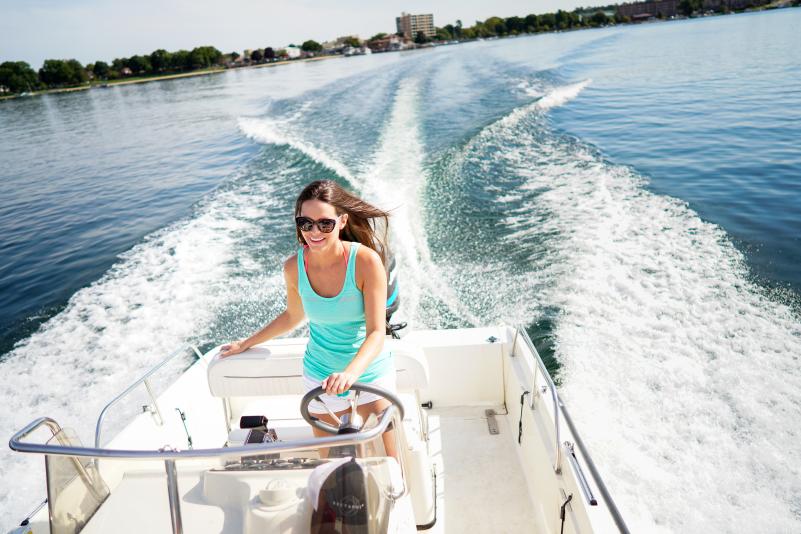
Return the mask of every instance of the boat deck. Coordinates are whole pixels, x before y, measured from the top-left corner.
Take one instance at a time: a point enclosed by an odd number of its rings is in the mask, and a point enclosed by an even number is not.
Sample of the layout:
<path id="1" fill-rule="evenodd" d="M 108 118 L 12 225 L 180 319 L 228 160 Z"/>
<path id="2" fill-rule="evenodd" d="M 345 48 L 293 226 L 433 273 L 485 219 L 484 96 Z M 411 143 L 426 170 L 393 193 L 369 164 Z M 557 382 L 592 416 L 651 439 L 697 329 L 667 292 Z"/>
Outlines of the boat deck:
<path id="1" fill-rule="evenodd" d="M 483 407 L 434 408 L 428 412 L 429 449 L 437 471 L 437 522 L 427 533 L 509 533 L 532 532 L 536 525 L 533 503 L 529 495 L 515 448 L 515 436 L 503 416 L 496 417 L 499 433 L 490 435 Z M 120 534 L 127 532 L 171 532 L 168 503 L 163 468 L 130 471 L 113 492 L 108 502 L 89 523 L 85 532 L 106 532 L 111 528 Z M 182 465 L 178 472 L 185 532 L 242 533 L 245 529 L 243 518 L 222 502 L 209 503 L 201 490 L 203 474 L 210 466 L 202 461 Z M 138 514 L 123 522 L 118 519 L 121 508 L 129 508 L 132 503 L 149 513 Z M 240 487 L 247 495 L 238 496 L 247 500 L 256 497 L 259 484 L 253 484 L 252 488 Z M 309 470 L 295 473 L 299 484 L 304 486 Z M 495 412 L 504 414 L 504 407 L 496 407 Z"/>
<path id="2" fill-rule="evenodd" d="M 456 533 L 510 533 L 533 532 L 536 527 L 534 504 L 530 498 L 516 449 L 516 438 L 503 416 L 496 417 L 499 433 L 494 435 L 490 434 L 484 413 L 485 407 L 434 408 L 429 413 L 430 452 L 437 468 L 438 522 L 429 532 Z M 503 406 L 494 408 L 498 414 L 506 413 Z"/>

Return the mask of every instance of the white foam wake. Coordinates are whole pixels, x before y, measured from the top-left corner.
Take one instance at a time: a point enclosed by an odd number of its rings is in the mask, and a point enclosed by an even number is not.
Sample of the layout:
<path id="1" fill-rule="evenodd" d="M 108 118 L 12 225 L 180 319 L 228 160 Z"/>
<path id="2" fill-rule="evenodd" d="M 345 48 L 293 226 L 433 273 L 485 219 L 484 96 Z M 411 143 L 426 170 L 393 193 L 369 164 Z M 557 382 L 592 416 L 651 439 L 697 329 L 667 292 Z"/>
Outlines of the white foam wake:
<path id="1" fill-rule="evenodd" d="M 450 288 L 431 259 L 424 228 L 423 211 L 420 198 L 426 175 L 423 164 L 424 149 L 419 130 L 420 119 L 418 113 L 419 81 L 413 78 L 402 81 L 397 91 L 390 116 L 381 134 L 379 146 L 373 157 L 373 163 L 365 173 L 362 192 L 364 198 L 391 212 L 391 247 L 397 258 L 401 273 L 401 307 L 397 317 L 408 322 L 414 327 L 423 324 L 434 327 L 437 323 L 434 317 L 422 317 L 421 299 L 425 295 L 434 295 L 454 312 L 463 314 L 469 320 L 478 321 L 463 309 L 456 294 Z"/>
<path id="2" fill-rule="evenodd" d="M 555 88 L 548 92 L 533 104 L 538 109 L 543 110 L 547 110 L 552 108 L 561 106 L 574 99 L 592 82 L 588 79 L 580 82 Z"/>
<path id="3" fill-rule="evenodd" d="M 521 205 L 506 218 L 509 226 L 519 229 L 507 237 L 509 245 L 531 251 L 530 281 L 521 281 L 519 291 L 560 312 L 555 326 L 556 353 L 561 364 L 562 393 L 633 532 L 795 532 L 801 529 L 801 448 L 797 423 L 801 418 L 801 323 L 786 305 L 770 300 L 751 281 L 743 258 L 720 228 L 705 222 L 681 201 L 647 192 L 640 177 L 625 168 L 611 166 L 579 143 L 547 132 L 545 123 L 533 113 L 493 127 L 474 145 L 478 157 L 493 158 L 509 172 L 526 179 L 525 186 L 507 194 L 501 202 Z M 517 147 L 499 154 L 497 146 Z"/>
<path id="4" fill-rule="evenodd" d="M 576 83 L 555 87 L 545 90 L 544 94 L 540 86 L 526 86 L 525 92 L 531 96 L 535 96 L 536 100 L 526 105 L 517 108 L 482 131 L 480 135 L 485 138 L 489 135 L 493 135 L 498 128 L 512 128 L 522 119 L 537 111 L 542 112 L 564 105 L 577 97 L 587 86 L 591 84 L 591 80 L 587 79 Z"/>
<path id="5" fill-rule="evenodd" d="M 302 140 L 292 133 L 292 122 L 301 115 L 302 111 L 291 118 L 286 120 L 281 120 L 265 118 L 239 118 L 239 129 L 248 137 L 262 143 L 287 146 L 299 151 L 318 163 L 331 170 L 341 177 L 354 184 L 354 177 L 345 165 L 323 150 Z"/>
<path id="6" fill-rule="evenodd" d="M 92 444 L 94 437 L 94 424 L 102 406 L 144 372 L 185 342 L 200 343 L 219 310 L 230 298 L 231 262 L 243 263 L 231 253 L 241 235 L 254 234 L 254 224 L 249 221 L 262 215 L 250 194 L 241 195 L 234 191 L 220 193 L 190 219 L 179 222 L 150 236 L 127 252 L 100 280 L 74 294 L 63 311 L 48 321 L 35 333 L 18 344 L 0 363 L 0 370 L 5 386 L 0 392 L 0 434 L 7 437 L 35 418 L 46 415 L 54 418 L 63 425 L 75 429 L 84 444 Z M 9 526 L 19 521 L 46 495 L 41 456 L 15 454 L 4 448 L 0 453 L 0 524 Z M 132 399 L 109 415 L 106 435 L 112 435 L 126 406 L 136 405 L 137 399 Z M 263 190 L 256 197 L 264 206 L 269 191 Z M 178 373 L 187 360 L 176 362 Z"/>

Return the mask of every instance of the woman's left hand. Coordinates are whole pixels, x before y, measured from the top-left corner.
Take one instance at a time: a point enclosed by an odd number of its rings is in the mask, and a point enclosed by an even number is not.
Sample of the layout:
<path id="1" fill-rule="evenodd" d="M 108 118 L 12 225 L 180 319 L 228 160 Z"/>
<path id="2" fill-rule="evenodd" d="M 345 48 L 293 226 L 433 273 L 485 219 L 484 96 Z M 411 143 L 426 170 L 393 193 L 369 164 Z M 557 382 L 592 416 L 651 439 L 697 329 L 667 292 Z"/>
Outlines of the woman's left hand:
<path id="1" fill-rule="evenodd" d="M 333 373 L 328 377 L 322 381 L 321 385 L 325 390 L 327 394 L 332 395 L 341 394 L 347 391 L 356 381 L 358 377 L 352 373 L 346 372 L 339 373 Z"/>

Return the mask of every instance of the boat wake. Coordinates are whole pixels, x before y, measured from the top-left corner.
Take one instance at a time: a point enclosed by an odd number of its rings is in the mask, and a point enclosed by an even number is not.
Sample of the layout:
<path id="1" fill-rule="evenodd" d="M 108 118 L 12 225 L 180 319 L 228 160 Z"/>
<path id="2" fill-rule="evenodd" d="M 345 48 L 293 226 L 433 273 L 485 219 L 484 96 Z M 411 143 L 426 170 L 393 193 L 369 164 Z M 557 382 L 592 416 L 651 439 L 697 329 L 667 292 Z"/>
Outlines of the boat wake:
<path id="1" fill-rule="evenodd" d="M 343 91 L 321 90 L 313 105 L 297 106 L 294 113 L 238 120 L 241 133 L 265 146 L 250 165 L 203 201 L 192 216 L 155 233 L 133 248 L 100 280 L 74 294 L 66 308 L 2 359 L 0 372 L 13 386 L 0 395 L 0 427 L 11 431 L 42 414 L 85 425 L 76 429 L 86 442 L 102 405 L 168 352 L 185 341 L 217 343 L 244 334 L 273 317 L 284 303 L 280 261 L 295 249 L 290 209 L 298 188 L 314 178 L 337 176 L 370 201 L 392 211 L 392 244 L 401 267 L 402 303 L 398 317 L 421 329 L 502 323 L 523 324 L 558 358 L 560 390 L 632 531 L 796 532 L 801 528 L 801 451 L 796 420 L 801 404 L 801 323 L 793 311 L 753 283 L 743 256 L 719 227 L 705 222 L 682 201 L 648 192 L 645 179 L 630 168 L 611 164 L 587 143 L 554 130 L 548 112 L 579 97 L 592 81 L 553 86 L 540 79 L 518 84 L 512 105 L 497 97 L 493 80 L 472 71 L 481 62 L 467 54 L 460 63 L 442 54 L 430 62 L 408 63 L 348 82 Z M 0 506 L 15 519 L 44 494 L 40 459 L 0 452 L 0 478 L 11 483 L 0 489 Z M 424 110 L 430 102 L 450 102 L 454 80 L 460 83 L 457 104 L 447 109 L 452 121 Z M 441 68 L 448 82 L 432 83 Z"/>
<path id="2" fill-rule="evenodd" d="M 44 324 L 35 334 L 17 344 L 0 362 L 0 373 L 12 387 L 4 388 L 0 398 L 3 408 L 0 425 L 6 436 L 38 416 L 47 415 L 76 430 L 85 444 L 91 444 L 96 419 L 105 403 L 187 340 L 199 345 L 209 342 L 210 328 L 229 299 L 239 299 L 243 291 L 237 291 L 236 272 L 245 269 L 258 270 L 258 265 L 242 249 L 241 236 L 253 235 L 271 203 L 270 187 L 263 183 L 246 190 L 221 190 L 198 206 L 193 216 L 152 234 L 125 254 L 101 279 L 73 294 L 64 310 Z M 0 451 L 0 478 L 5 482 L 0 489 L 0 509 L 9 514 L 5 521 L 18 521 L 46 494 L 40 456 L 16 454 L 7 449 Z M 104 435 L 113 436 L 120 423 L 135 413 L 130 410 L 148 402 L 134 394 L 110 413 Z M 250 298 L 261 299 L 260 307 L 275 299 L 269 289 L 280 284 L 263 280 L 246 288 Z M 177 359 L 174 366 L 159 372 L 154 381 L 165 380 L 181 372 L 190 359 Z M 177 416 L 169 410 L 162 414 L 166 418 Z"/>
<path id="3" fill-rule="evenodd" d="M 587 84 L 583 82 L 548 94 L 485 128 L 444 164 L 447 188 L 459 187 L 493 202 L 485 218 L 497 217 L 503 245 L 483 245 L 473 252 L 483 258 L 507 252 L 507 268 L 462 260 L 460 269 L 472 269 L 476 281 L 489 269 L 507 274 L 483 282 L 482 291 L 496 294 L 496 303 L 511 316 L 517 310 L 535 321 L 549 313 L 550 337 L 560 368 L 561 391 L 612 492 L 634 531 L 717 532 L 790 532 L 801 527 L 801 469 L 795 460 L 801 455 L 795 420 L 801 405 L 801 323 L 789 307 L 768 297 L 751 279 L 743 257 L 720 228 L 704 221 L 682 201 L 648 192 L 645 180 L 630 168 L 610 164 L 590 146 L 552 130 L 544 111 L 575 97 Z M 526 262 L 527 269 L 514 271 L 517 260 Z"/>
<path id="4" fill-rule="evenodd" d="M 345 165 L 318 147 L 304 141 L 292 134 L 292 121 L 301 115 L 289 119 L 281 120 L 266 118 L 239 118 L 239 127 L 246 136 L 258 142 L 282 146 L 288 146 L 302 153 L 314 161 L 332 171 L 342 178 L 352 183 L 356 183 L 355 178 Z"/>

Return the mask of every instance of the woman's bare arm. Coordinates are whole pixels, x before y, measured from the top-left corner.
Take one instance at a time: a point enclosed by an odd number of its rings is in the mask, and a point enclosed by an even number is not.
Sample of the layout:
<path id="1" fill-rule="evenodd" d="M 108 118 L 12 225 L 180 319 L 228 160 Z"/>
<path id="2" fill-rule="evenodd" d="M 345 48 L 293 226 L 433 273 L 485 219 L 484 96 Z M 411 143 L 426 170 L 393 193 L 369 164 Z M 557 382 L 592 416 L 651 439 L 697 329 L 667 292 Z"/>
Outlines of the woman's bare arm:
<path id="1" fill-rule="evenodd" d="M 302 322 L 305 316 L 298 290 L 297 256 L 293 256 L 284 262 L 283 271 L 286 285 L 287 297 L 287 305 L 286 310 L 257 332 L 244 340 L 234 342 L 223 346 L 221 356 L 225 357 L 242 352 L 254 346 L 292 330 Z"/>

